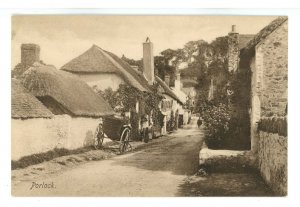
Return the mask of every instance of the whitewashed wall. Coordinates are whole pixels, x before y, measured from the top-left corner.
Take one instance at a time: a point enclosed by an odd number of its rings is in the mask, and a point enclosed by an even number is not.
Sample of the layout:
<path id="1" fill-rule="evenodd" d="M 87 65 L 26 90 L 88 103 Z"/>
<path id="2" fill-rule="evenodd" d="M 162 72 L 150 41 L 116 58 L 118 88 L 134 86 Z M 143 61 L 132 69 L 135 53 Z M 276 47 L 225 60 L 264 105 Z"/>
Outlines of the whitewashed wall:
<path id="1" fill-rule="evenodd" d="M 188 122 L 189 118 L 189 111 L 185 110 L 183 116 L 183 123 L 185 126 Z"/>
<path id="2" fill-rule="evenodd" d="M 56 116 L 51 119 L 45 119 L 41 118 L 21 120 L 22 119 L 12 119 L 12 160 L 17 160 L 24 156 L 39 153 L 45 152 L 53 149 L 57 147 L 58 148 L 74 149 L 82 147 L 92 145 L 93 134 L 96 128 L 98 123 L 98 119 L 90 118 L 73 118 L 67 115 L 62 115 L 60 116 Z"/>

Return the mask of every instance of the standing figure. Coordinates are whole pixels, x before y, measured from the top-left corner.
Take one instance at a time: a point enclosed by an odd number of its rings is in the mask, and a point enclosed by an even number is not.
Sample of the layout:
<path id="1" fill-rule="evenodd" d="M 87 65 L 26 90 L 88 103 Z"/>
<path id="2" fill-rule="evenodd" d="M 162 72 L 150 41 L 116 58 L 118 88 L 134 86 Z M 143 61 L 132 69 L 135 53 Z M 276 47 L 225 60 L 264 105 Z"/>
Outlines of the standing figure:
<path id="1" fill-rule="evenodd" d="M 99 120 L 99 123 L 96 129 L 94 137 L 94 145 L 95 149 L 98 149 L 102 147 L 103 142 L 104 138 L 103 124 L 103 120 L 101 117 Z"/>
<path id="2" fill-rule="evenodd" d="M 144 115 L 141 120 L 142 134 L 142 138 L 145 143 L 147 143 L 149 140 L 148 132 L 149 122 L 148 122 L 149 120 L 148 115 Z"/>
<path id="3" fill-rule="evenodd" d="M 199 118 L 197 122 L 198 127 L 199 129 L 202 124 L 202 121 L 200 117 Z"/>

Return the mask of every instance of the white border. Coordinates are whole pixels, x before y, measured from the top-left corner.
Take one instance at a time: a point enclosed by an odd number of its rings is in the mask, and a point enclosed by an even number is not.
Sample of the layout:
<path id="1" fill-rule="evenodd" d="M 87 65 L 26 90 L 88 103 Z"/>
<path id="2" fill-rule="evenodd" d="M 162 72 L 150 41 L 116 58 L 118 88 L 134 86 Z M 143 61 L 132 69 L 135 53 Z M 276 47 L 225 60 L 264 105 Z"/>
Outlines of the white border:
<path id="1" fill-rule="evenodd" d="M 63 206 L 65 207 L 70 206 L 74 207 L 79 206 L 151 206 L 193 206 L 216 205 L 224 207 L 227 206 L 241 206 L 245 207 L 250 206 L 297 206 L 299 194 L 299 160 L 298 149 L 300 145 L 297 130 L 300 121 L 299 114 L 299 84 L 300 58 L 299 45 L 300 32 L 299 28 L 300 16 L 300 9 L 279 9 L 282 8 L 291 8 L 287 1 L 277 4 L 278 0 L 267 3 L 256 0 L 250 2 L 244 2 L 230 1 L 236 4 L 224 4 L 219 2 L 213 1 L 209 4 L 206 3 L 206 8 L 219 7 L 228 8 L 228 9 L 178 9 L 178 0 L 167 1 L 158 9 L 153 9 L 158 7 L 152 5 L 152 9 L 125 9 L 129 7 L 132 8 L 136 7 L 145 8 L 145 4 L 141 5 L 137 0 L 133 6 L 127 3 L 132 0 L 117 4 L 113 0 L 104 7 L 110 7 L 114 6 L 123 7 L 122 9 L 56 9 L 50 2 L 50 6 L 43 1 L 29 1 L 30 3 L 23 1 L 19 2 L 12 0 L 4 6 L 10 8 L 14 7 L 18 9 L 0 9 L 0 71 L 1 109 L 0 168 L 0 205 L 6 206 Z M 15 198 L 10 196 L 10 86 L 10 72 L 11 48 L 10 37 L 11 33 L 10 28 L 10 16 L 13 14 L 107 14 L 161 14 L 194 15 L 198 14 L 205 15 L 289 15 L 289 121 L 289 143 L 288 147 L 289 159 L 288 167 L 289 171 L 289 184 L 288 197 L 282 198 L 241 198 L 237 197 L 233 198 L 161 198 Z M 65 7 L 78 8 L 83 5 L 86 7 L 91 7 L 91 1 L 85 1 L 84 3 L 77 1 L 72 1 L 71 5 L 66 6 L 65 2 L 55 0 L 51 2 L 59 2 L 60 7 Z M 252 5 L 253 8 L 257 5 L 276 9 L 230 9 L 227 7 L 236 8 L 238 4 L 240 6 Z M 191 7 L 190 1 L 184 0 L 184 7 Z M 49 6 L 50 9 L 40 9 L 38 8 Z M 172 8 L 174 9 L 160 9 L 164 7 Z M 199 5 L 196 1 L 192 1 L 195 5 Z M 156 0 L 152 0 L 152 3 L 159 2 Z M 292 3 L 292 7 L 296 5 Z"/>

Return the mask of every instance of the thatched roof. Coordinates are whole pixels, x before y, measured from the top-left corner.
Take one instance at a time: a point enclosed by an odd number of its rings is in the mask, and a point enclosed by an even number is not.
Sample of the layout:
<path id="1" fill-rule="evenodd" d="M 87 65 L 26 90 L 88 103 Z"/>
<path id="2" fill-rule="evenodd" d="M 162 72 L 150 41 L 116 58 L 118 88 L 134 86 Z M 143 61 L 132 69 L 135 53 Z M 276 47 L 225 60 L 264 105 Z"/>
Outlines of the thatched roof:
<path id="1" fill-rule="evenodd" d="M 155 76 L 155 81 L 162 87 L 164 91 L 163 93 L 171 97 L 176 100 L 182 104 L 183 104 L 183 100 L 182 102 L 178 97 L 171 89 L 166 83 L 157 76 Z"/>
<path id="2" fill-rule="evenodd" d="M 288 20 L 288 17 L 284 16 L 281 16 L 272 21 L 270 24 L 265 27 L 249 41 L 247 45 L 244 49 L 246 50 L 253 49 L 258 43 L 262 41 L 270 34 L 274 31 L 286 21 Z"/>
<path id="3" fill-rule="evenodd" d="M 51 118 L 53 115 L 43 104 L 26 89 L 24 88 L 18 80 L 14 79 L 12 79 L 11 87 L 12 89 L 11 97 L 12 95 L 11 110 L 11 114 L 12 118 L 16 118 L 16 119 L 20 118 L 24 119 L 31 118 Z"/>
<path id="4" fill-rule="evenodd" d="M 127 63 L 122 60 L 114 54 L 110 52 L 106 51 L 102 49 L 96 45 L 94 45 L 85 52 L 79 56 L 73 59 L 69 62 L 62 66 L 62 70 L 74 73 L 115 73 L 120 75 L 124 80 L 128 84 L 142 91 L 149 91 L 149 86 L 147 80 L 140 74 L 136 71 Z"/>
<path id="5" fill-rule="evenodd" d="M 94 92 L 86 83 L 82 81 L 78 78 L 71 74 L 57 69 L 53 66 L 45 65 L 39 63 L 35 63 L 34 66 L 30 67 L 26 72 L 24 72 L 21 78 L 21 81 L 25 88 L 27 88 L 30 92 L 41 100 L 44 100 L 45 97 L 49 97 L 53 100 L 61 107 L 67 112 L 74 116 L 83 116 L 96 117 L 114 114 L 113 110 L 105 100 L 99 95 Z M 47 105 L 46 103 L 43 104 Z"/>

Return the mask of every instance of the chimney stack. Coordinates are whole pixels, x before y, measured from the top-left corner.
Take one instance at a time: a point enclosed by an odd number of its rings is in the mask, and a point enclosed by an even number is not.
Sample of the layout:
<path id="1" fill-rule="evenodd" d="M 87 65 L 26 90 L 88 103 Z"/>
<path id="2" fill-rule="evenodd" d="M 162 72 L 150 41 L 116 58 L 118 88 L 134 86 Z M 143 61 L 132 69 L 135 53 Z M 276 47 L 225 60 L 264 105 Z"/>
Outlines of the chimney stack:
<path id="1" fill-rule="evenodd" d="M 237 33 L 236 30 L 236 25 L 232 25 L 232 29 L 231 33 Z"/>
<path id="2" fill-rule="evenodd" d="M 21 47 L 21 62 L 25 67 L 33 65 L 34 62 L 39 62 L 40 60 L 40 49 L 39 45 L 33 44 L 22 44 Z"/>
<path id="3" fill-rule="evenodd" d="M 178 72 L 176 73 L 176 77 L 175 81 L 174 86 L 176 90 L 180 90 L 181 88 L 180 73 Z"/>
<path id="4" fill-rule="evenodd" d="M 146 40 L 143 44 L 143 73 L 148 81 L 149 84 L 152 85 L 153 85 L 154 81 L 154 63 L 153 48 L 153 44 L 150 40 L 148 36 Z"/>
<path id="5" fill-rule="evenodd" d="M 170 75 L 165 75 L 164 78 L 164 80 L 167 86 L 171 85 L 170 84 Z"/>
<path id="6" fill-rule="evenodd" d="M 240 53 L 239 42 L 239 34 L 236 30 L 236 25 L 232 25 L 232 28 L 228 35 L 228 70 L 233 72 L 237 71 L 239 64 L 239 57 Z"/>

